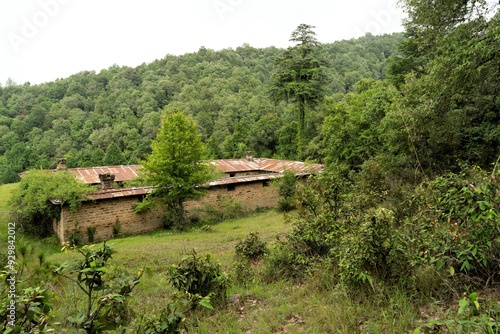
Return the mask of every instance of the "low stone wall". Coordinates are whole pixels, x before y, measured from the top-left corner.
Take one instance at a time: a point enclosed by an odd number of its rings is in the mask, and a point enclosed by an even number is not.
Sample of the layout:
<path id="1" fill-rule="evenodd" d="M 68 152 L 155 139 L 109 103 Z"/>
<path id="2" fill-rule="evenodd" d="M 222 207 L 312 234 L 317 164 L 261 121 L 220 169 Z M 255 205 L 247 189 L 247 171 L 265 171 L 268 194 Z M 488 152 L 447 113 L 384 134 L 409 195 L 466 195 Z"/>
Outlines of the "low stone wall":
<path id="1" fill-rule="evenodd" d="M 120 233 L 128 235 L 142 233 L 157 229 L 163 226 L 164 214 L 161 210 L 149 211 L 139 214 L 134 213 L 133 207 L 139 200 L 140 196 L 132 196 L 112 199 L 84 202 L 74 213 L 70 213 L 68 206 L 62 207 L 60 220 L 54 222 L 53 228 L 61 242 L 68 242 L 71 235 L 76 234 L 81 242 L 88 243 L 88 227 L 95 227 L 94 241 L 100 241 L 110 239 L 113 235 L 113 225 L 119 225 Z M 211 211 L 220 209 L 221 199 L 225 202 L 240 203 L 243 210 L 252 211 L 261 208 L 275 207 L 279 198 L 277 186 L 267 181 L 257 181 L 231 185 L 217 186 L 211 187 L 207 194 L 199 201 L 185 201 L 185 207 L 186 215 L 202 217 Z"/>
<path id="2" fill-rule="evenodd" d="M 88 227 L 95 227 L 94 241 L 101 241 L 109 239 L 113 236 L 113 227 L 115 224 L 122 234 L 137 234 L 147 232 L 163 226 L 164 214 L 158 211 L 148 211 L 137 215 L 133 210 L 133 205 L 137 203 L 140 198 L 136 196 L 85 202 L 73 213 L 71 213 L 68 206 L 62 207 L 60 220 L 54 224 L 54 229 L 58 236 L 61 242 L 67 242 L 72 234 L 76 234 L 81 242 L 88 243 Z"/>
<path id="3" fill-rule="evenodd" d="M 188 216 L 196 215 L 203 217 L 206 212 L 213 209 L 217 210 L 225 197 L 234 203 L 239 202 L 242 206 L 243 210 L 248 211 L 252 211 L 261 208 L 266 208 L 275 207 L 279 198 L 279 194 L 276 186 L 270 182 L 257 181 L 238 184 L 233 185 L 234 188 L 228 187 L 227 185 L 211 187 L 208 193 L 200 201 L 185 201 L 185 210 Z"/>

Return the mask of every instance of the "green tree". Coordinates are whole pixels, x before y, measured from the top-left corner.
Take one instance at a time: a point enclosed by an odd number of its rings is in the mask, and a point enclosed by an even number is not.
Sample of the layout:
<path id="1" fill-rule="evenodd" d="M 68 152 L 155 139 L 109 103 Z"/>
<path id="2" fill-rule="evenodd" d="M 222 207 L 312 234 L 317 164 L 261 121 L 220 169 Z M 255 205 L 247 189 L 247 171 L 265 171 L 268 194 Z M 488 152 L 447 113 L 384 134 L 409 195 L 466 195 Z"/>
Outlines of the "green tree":
<path id="1" fill-rule="evenodd" d="M 213 169 L 203 161 L 205 157 L 205 147 L 201 140 L 201 136 L 196 132 L 196 123 L 182 112 L 178 111 L 169 114 L 163 119 L 161 128 L 152 144 L 152 152 L 143 163 L 144 180 L 146 184 L 154 186 L 153 192 L 145 199 L 138 208 L 139 210 L 147 208 L 153 205 L 164 205 L 172 215 L 172 224 L 178 228 L 184 228 L 184 201 L 188 199 L 199 199 L 206 191 L 203 185 L 213 178 Z"/>
<path id="2" fill-rule="evenodd" d="M 381 123 L 385 116 L 388 109 L 393 105 L 394 95 L 398 96 L 393 87 L 388 85 L 381 81 L 375 81 L 371 79 L 365 79 L 355 84 L 355 92 L 348 93 L 341 102 L 331 106 L 330 115 L 325 118 L 322 130 L 326 159 L 329 164 L 344 164 L 353 169 L 359 169 L 364 162 L 374 157 L 382 151 L 383 147 L 382 134 L 384 130 Z"/>
<path id="3" fill-rule="evenodd" d="M 315 36 L 314 27 L 306 24 L 300 24 L 292 34 L 289 40 L 296 43 L 294 47 L 289 47 L 277 58 L 276 63 L 278 70 L 273 74 L 270 91 L 271 97 L 276 102 L 283 101 L 296 103 L 299 117 L 299 145 L 304 136 L 306 110 L 313 108 L 322 100 L 324 93 L 325 73 L 318 52 L 320 45 Z"/>
<path id="4" fill-rule="evenodd" d="M 103 163 L 106 165 L 116 165 L 123 164 L 124 162 L 124 158 L 122 153 L 119 147 L 116 143 L 112 142 L 107 148 L 105 154 L 103 158 Z"/>

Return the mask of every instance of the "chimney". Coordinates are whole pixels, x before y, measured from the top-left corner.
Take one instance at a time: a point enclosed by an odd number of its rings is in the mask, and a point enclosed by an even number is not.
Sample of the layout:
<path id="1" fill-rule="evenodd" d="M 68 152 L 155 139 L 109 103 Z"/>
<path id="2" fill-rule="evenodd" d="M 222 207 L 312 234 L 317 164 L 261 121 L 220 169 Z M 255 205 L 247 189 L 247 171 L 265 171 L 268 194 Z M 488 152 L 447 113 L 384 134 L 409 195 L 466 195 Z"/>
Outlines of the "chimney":
<path id="1" fill-rule="evenodd" d="M 246 160 L 249 161 L 253 161 L 253 152 L 251 151 L 246 151 Z"/>
<path id="2" fill-rule="evenodd" d="M 114 182 L 115 178 L 115 175 L 110 173 L 106 173 L 102 174 L 99 174 L 99 178 L 101 182 L 100 186 L 101 190 L 112 189 L 113 189 Z"/>
<path id="3" fill-rule="evenodd" d="M 64 158 L 58 158 L 57 161 L 57 165 L 56 170 L 65 170 L 67 169 L 66 164 L 66 159 Z"/>

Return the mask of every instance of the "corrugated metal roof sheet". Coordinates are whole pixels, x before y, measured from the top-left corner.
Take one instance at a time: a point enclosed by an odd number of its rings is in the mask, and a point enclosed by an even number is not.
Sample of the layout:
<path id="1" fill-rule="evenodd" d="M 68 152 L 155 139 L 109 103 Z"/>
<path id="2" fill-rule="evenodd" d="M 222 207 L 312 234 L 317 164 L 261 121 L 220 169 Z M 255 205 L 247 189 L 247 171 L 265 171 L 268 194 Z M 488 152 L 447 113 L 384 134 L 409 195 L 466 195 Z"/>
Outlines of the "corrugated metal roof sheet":
<path id="1" fill-rule="evenodd" d="M 283 160 L 263 158 L 255 158 L 251 160 L 243 159 L 222 159 L 210 161 L 220 170 L 227 173 L 234 172 L 259 171 L 277 173 L 281 173 L 287 170 L 291 170 L 299 174 L 312 174 L 320 172 L 324 167 L 320 164 L 310 164 L 298 161 Z"/>
<path id="2" fill-rule="evenodd" d="M 233 177 L 230 177 L 219 179 L 208 183 L 210 187 L 231 184 L 233 184 L 251 182 L 268 180 L 278 178 L 282 176 L 279 174 L 261 174 L 257 175 L 253 175 Z"/>
<path id="3" fill-rule="evenodd" d="M 65 170 L 74 175 L 78 179 L 88 184 L 100 184 L 99 174 L 104 174 L 109 173 L 115 175 L 115 182 L 127 181 L 132 179 L 138 176 L 137 170 L 143 167 L 140 165 L 122 165 L 118 166 L 101 166 L 97 167 L 77 168 L 69 168 Z"/>
<path id="4" fill-rule="evenodd" d="M 99 190 L 93 193 L 88 196 L 88 200 L 97 200 L 117 198 L 127 197 L 132 196 L 145 195 L 149 193 L 154 188 L 150 186 L 144 187 L 120 188 L 113 189 Z M 49 200 L 52 204 L 57 205 L 62 205 L 61 200 L 55 198 Z"/>
<path id="5" fill-rule="evenodd" d="M 123 188 L 113 189 L 101 190 L 94 193 L 89 196 L 89 200 L 97 200 L 117 198 L 133 196 L 144 195 L 148 194 L 154 187 L 143 187 Z"/>
<path id="6" fill-rule="evenodd" d="M 74 175 L 76 179 L 80 180 L 85 183 L 90 184 L 100 184 L 99 174 L 114 174 L 115 176 L 114 182 L 128 181 L 133 179 L 138 176 L 137 170 L 141 169 L 143 165 L 119 165 L 117 166 L 107 166 L 89 167 L 71 168 L 60 170 L 56 169 L 48 170 L 46 171 L 51 172 L 66 171 Z M 28 172 L 21 172 L 18 176 L 22 177 Z"/>
<path id="7" fill-rule="evenodd" d="M 263 158 L 255 158 L 251 160 L 243 159 L 225 159 L 213 160 L 209 162 L 221 171 L 226 173 L 235 172 L 242 172 L 255 171 L 271 173 L 281 173 L 287 170 L 292 170 L 298 175 L 304 175 L 315 174 L 322 171 L 324 165 L 318 164 L 310 164 L 298 161 L 294 161 Z M 71 168 L 64 170 L 71 173 L 78 179 L 88 184 L 100 184 L 99 174 L 104 174 L 109 173 L 115 175 L 115 182 L 128 181 L 138 176 L 137 170 L 143 167 L 139 165 L 121 165 L 117 166 L 103 166 L 93 167 Z M 22 177 L 25 172 L 18 174 Z M 50 170 L 50 172 L 55 172 L 58 170 Z"/>

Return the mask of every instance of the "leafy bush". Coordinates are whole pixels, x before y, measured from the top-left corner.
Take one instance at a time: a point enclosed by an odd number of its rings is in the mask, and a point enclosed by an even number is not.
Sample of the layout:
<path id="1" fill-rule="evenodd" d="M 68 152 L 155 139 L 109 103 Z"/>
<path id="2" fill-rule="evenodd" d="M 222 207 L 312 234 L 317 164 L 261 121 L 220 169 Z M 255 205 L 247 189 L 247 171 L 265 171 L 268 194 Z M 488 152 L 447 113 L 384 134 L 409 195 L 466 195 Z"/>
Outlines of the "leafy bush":
<path id="1" fill-rule="evenodd" d="M 51 234 L 52 228 L 52 219 L 57 218 L 59 213 L 56 207 L 50 204 L 49 199 L 57 199 L 62 205 L 66 204 L 69 205 L 71 211 L 76 210 L 82 200 L 86 198 L 88 194 L 94 191 L 93 188 L 75 179 L 73 175 L 68 172 L 60 171 L 54 173 L 40 170 L 31 170 L 24 175 L 20 183 L 18 188 L 13 191 L 10 203 L 12 210 L 13 220 L 17 222 L 24 232 L 41 236 L 46 236 Z"/>
<path id="2" fill-rule="evenodd" d="M 186 292 L 185 293 L 178 295 L 174 301 L 168 304 L 166 309 L 165 309 L 156 317 L 144 317 L 140 323 L 136 331 L 137 333 L 154 334 L 170 334 L 183 333 L 188 330 L 185 325 L 186 315 L 191 311 L 195 309 L 198 305 L 213 310 L 209 297 L 202 297 L 198 295 L 192 295 Z"/>
<path id="3" fill-rule="evenodd" d="M 94 242 L 94 238 L 96 230 L 96 227 L 94 226 L 88 226 L 87 229 L 87 234 L 89 243 L 93 243 Z"/>
<path id="4" fill-rule="evenodd" d="M 232 269 L 232 280 L 247 287 L 247 283 L 252 281 L 255 277 L 254 271 L 252 267 L 252 263 L 247 259 L 242 258 L 238 258 L 233 262 Z"/>
<path id="5" fill-rule="evenodd" d="M 230 219 L 241 217 L 245 215 L 245 211 L 241 202 L 240 201 L 236 201 L 229 196 L 225 196 L 217 195 L 217 201 L 215 205 L 205 204 L 204 209 L 206 219 L 210 221 L 218 222 Z"/>
<path id="6" fill-rule="evenodd" d="M 262 275 L 265 281 L 274 281 L 283 279 L 300 280 L 304 278 L 308 274 L 308 270 L 313 260 L 306 244 L 297 239 L 289 238 L 284 240 L 278 239 L 276 243 L 274 243 L 265 259 Z"/>
<path id="7" fill-rule="evenodd" d="M 69 317 L 68 320 L 73 326 L 88 333 L 101 333 L 107 330 L 115 329 L 120 326 L 128 322 L 127 298 L 135 287 L 139 282 L 142 275 L 142 270 L 138 272 L 136 277 L 129 278 L 122 275 L 113 281 L 105 278 L 105 269 L 107 262 L 112 257 L 113 251 L 105 242 L 100 249 L 94 250 L 87 246 L 76 249 L 84 257 L 71 265 L 63 264 L 55 269 L 54 273 L 67 279 L 76 284 L 85 294 L 87 305 L 85 310 L 78 313 L 78 315 Z"/>
<path id="8" fill-rule="evenodd" d="M 399 239 L 398 230 L 396 226 L 393 211 L 381 208 L 371 210 L 355 221 L 350 221 L 343 233 L 341 234 L 337 244 L 332 247 L 330 257 L 338 264 L 340 275 L 340 281 L 348 286 L 355 286 L 361 283 L 368 282 L 372 285 L 375 278 L 379 279 L 388 280 L 392 278 L 399 278 L 411 274 L 411 268 L 408 264 L 404 248 L 399 247 Z"/>
<path id="9" fill-rule="evenodd" d="M 436 328 L 446 328 L 446 332 L 455 333 L 498 333 L 500 328 L 500 309 L 498 309 L 499 304 L 497 301 L 494 306 L 489 308 L 488 307 L 480 306 L 478 292 L 474 292 L 463 297 L 459 302 L 458 309 L 455 316 L 450 319 L 444 320 L 433 320 L 417 328 L 413 333 L 434 333 Z"/>
<path id="10" fill-rule="evenodd" d="M 257 232 L 250 232 L 245 239 L 239 241 L 235 248 L 235 255 L 241 258 L 245 258 L 251 260 L 255 260 L 264 256 L 267 252 L 267 243 L 260 238 Z"/>
<path id="11" fill-rule="evenodd" d="M 4 333 L 8 334 L 21 333 L 44 333 L 55 332 L 48 323 L 48 315 L 52 307 L 52 300 L 55 295 L 47 290 L 39 287 L 33 288 L 24 288 L 21 294 L 16 299 L 16 303 L 14 307 L 15 313 L 15 321 L 9 320 L 8 314 L 10 314 L 9 306 L 11 307 L 10 301 L 6 298 L 2 300 L 0 314 L 1 319 L 0 326 Z"/>
<path id="12" fill-rule="evenodd" d="M 187 292 L 193 295 L 198 295 L 204 297 L 209 296 L 212 301 L 218 305 L 224 305 L 226 300 L 226 295 L 228 280 L 227 274 L 223 272 L 221 264 L 213 260 L 211 255 L 208 254 L 203 257 L 199 257 L 194 249 L 191 254 L 185 257 L 177 264 L 172 265 L 168 271 L 170 281 L 174 287 L 182 293 Z"/>
<path id="13" fill-rule="evenodd" d="M 477 167 L 472 168 L 465 168 L 459 174 L 449 173 L 423 185 L 411 200 L 417 214 L 410 218 L 408 224 L 413 230 L 413 237 L 419 242 L 415 247 L 414 251 L 419 253 L 419 262 L 434 263 L 437 269 L 444 268 L 481 278 L 487 283 L 498 278 L 500 262 L 500 183 L 497 175 L 489 174 Z"/>

